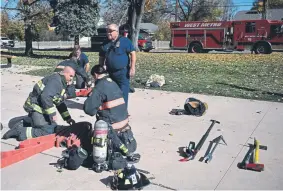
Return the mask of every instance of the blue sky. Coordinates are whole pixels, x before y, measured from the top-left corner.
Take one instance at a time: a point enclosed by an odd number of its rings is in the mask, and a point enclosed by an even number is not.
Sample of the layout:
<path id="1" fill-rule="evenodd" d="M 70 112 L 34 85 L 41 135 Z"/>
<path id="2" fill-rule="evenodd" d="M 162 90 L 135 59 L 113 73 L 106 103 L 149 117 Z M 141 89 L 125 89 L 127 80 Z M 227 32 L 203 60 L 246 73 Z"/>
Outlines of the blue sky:
<path id="1" fill-rule="evenodd" d="M 237 11 L 246 10 L 250 10 L 252 6 L 252 3 L 255 1 L 253 0 L 233 0 L 234 3 L 237 8 L 238 8 Z M 9 2 L 9 6 L 7 7 L 15 7 L 17 4 L 18 0 L 8 0 Z M 7 1 L 5 0 L 1 0 L 1 6 L 4 6 L 5 5 Z M 12 15 L 14 14 L 9 13 Z"/>
<path id="2" fill-rule="evenodd" d="M 252 3 L 255 1 L 253 0 L 233 0 L 234 4 L 237 6 L 238 10 L 238 11 L 243 10 L 250 10 L 252 6 Z M 241 5 L 243 6 L 240 6 Z"/>

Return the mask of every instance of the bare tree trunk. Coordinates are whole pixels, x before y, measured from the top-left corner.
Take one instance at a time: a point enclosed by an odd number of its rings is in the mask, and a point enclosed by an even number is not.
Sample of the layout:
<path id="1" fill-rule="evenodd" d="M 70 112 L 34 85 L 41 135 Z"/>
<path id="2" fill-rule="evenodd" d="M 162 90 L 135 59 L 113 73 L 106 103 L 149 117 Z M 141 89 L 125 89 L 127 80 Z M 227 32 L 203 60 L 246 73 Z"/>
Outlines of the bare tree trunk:
<path id="1" fill-rule="evenodd" d="M 131 28 L 131 34 L 130 38 L 136 51 L 139 51 L 138 44 L 138 39 L 140 27 L 141 20 L 144 12 L 145 0 L 131 0 L 129 5 L 128 14 L 128 23 Z"/>
<path id="2" fill-rule="evenodd" d="M 25 43 L 26 41 L 25 54 L 27 56 L 29 56 L 33 54 L 32 43 L 33 38 L 32 33 L 31 22 L 29 21 L 27 22 L 25 22 Z"/>
<path id="3" fill-rule="evenodd" d="M 79 45 L 79 35 L 76 35 L 74 39 L 74 43 L 75 45 Z"/>

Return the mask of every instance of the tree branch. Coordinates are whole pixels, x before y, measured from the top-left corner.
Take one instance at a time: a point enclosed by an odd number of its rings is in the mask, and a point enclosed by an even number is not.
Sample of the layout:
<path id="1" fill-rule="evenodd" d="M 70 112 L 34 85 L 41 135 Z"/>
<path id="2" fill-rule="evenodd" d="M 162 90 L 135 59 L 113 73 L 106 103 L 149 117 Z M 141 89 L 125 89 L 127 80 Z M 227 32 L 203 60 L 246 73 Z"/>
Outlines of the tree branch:
<path id="1" fill-rule="evenodd" d="M 30 6 L 34 4 L 39 1 L 41 0 L 36 0 L 34 1 L 28 5 Z"/>
<path id="2" fill-rule="evenodd" d="M 186 14 L 183 8 L 180 3 L 180 0 L 177 0 L 178 3 L 180 8 L 181 8 L 181 10 L 184 16 L 184 18 L 186 18 Z"/>
<path id="3" fill-rule="evenodd" d="M 29 16 L 31 18 L 32 18 L 39 15 L 47 14 L 53 10 L 51 9 L 48 10 L 44 12 L 39 12 Z"/>
<path id="4" fill-rule="evenodd" d="M 12 10 L 23 11 L 23 9 L 14 8 L 2 7 L 1 8 L 1 9 L 8 10 Z"/>

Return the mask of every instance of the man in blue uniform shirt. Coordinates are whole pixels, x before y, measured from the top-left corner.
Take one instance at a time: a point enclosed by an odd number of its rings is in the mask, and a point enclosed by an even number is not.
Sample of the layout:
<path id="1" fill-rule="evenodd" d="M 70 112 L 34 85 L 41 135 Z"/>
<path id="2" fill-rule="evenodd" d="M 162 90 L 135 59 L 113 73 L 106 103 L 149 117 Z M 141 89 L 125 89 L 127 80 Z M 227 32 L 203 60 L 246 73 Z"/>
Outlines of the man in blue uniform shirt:
<path id="1" fill-rule="evenodd" d="M 122 91 L 123 95 L 126 105 L 128 105 L 128 97 L 129 91 L 130 77 L 133 77 L 135 75 L 135 71 L 136 57 L 135 49 L 129 39 L 125 37 L 119 36 L 119 27 L 115 24 L 110 24 L 107 28 L 107 33 L 108 41 L 104 42 L 102 46 L 101 50 L 99 54 L 99 64 L 103 66 L 105 65 L 108 73 L 112 80 L 116 82 Z"/>
<path id="2" fill-rule="evenodd" d="M 79 45 L 75 45 L 73 50 L 72 52 L 69 56 L 69 58 L 75 57 L 78 61 L 79 66 L 83 68 L 87 74 L 89 72 L 90 68 L 89 60 L 86 54 L 82 52 L 81 53 L 81 49 Z M 85 86 L 84 80 L 80 75 L 76 75 L 76 86 L 74 86 L 78 89 L 82 89 L 86 87 Z"/>

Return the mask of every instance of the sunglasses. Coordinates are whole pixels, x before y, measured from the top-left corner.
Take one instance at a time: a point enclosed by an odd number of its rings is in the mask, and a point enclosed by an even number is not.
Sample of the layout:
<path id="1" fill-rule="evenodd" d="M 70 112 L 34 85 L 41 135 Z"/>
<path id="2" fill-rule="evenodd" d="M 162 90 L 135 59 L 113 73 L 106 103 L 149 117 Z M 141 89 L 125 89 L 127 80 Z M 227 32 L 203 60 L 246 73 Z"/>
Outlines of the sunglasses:
<path id="1" fill-rule="evenodd" d="M 111 33 L 118 30 L 107 29 L 108 34 L 109 33 Z"/>

